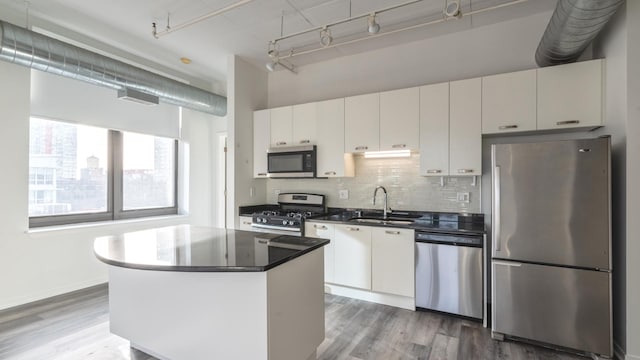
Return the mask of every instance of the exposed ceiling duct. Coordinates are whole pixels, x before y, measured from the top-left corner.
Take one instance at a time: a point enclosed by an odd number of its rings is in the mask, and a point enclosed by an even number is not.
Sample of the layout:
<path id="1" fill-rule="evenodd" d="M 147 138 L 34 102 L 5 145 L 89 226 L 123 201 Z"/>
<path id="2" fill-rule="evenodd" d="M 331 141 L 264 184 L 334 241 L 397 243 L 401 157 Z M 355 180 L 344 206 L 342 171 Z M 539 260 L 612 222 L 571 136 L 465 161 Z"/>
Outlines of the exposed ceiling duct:
<path id="1" fill-rule="evenodd" d="M 538 47 L 535 56 L 536 63 L 541 67 L 573 62 L 577 60 L 582 53 L 624 2 L 624 0 L 559 0 L 555 10 Z"/>
<path id="2" fill-rule="evenodd" d="M 225 97 L 209 92 L 93 52 L 2 21 L 0 21 L 0 60 L 32 68 L 38 70 L 62 76 L 121 91 L 129 89 L 157 97 L 163 102 L 204 112 L 219 116 L 225 116 L 227 111 L 227 101 Z"/>

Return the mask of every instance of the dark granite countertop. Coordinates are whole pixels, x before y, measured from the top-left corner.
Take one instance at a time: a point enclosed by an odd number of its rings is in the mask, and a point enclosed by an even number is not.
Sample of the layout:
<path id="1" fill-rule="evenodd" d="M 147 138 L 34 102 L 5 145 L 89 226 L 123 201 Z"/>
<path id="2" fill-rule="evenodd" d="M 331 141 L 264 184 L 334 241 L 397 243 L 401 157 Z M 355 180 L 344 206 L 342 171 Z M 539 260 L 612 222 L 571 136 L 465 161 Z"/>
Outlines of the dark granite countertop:
<path id="1" fill-rule="evenodd" d="M 378 226 L 404 228 L 426 231 L 448 233 L 485 234 L 484 214 L 464 213 L 452 213 L 432 212 L 410 211 L 395 211 L 387 215 L 389 218 L 399 220 L 409 220 L 411 223 L 403 224 L 394 224 L 388 223 L 382 224 L 359 222 L 352 220 L 359 218 L 378 218 L 382 217 L 382 211 L 374 210 L 362 210 L 350 209 L 330 208 L 328 215 L 316 217 L 306 220 L 312 222 L 324 222 L 368 226 Z"/>
<path id="2" fill-rule="evenodd" d="M 257 272 L 266 271 L 328 244 L 330 240 L 225 229 L 179 225 L 95 238 L 94 253 L 102 261 L 111 265 L 136 269 L 149 270 L 195 272 Z"/>

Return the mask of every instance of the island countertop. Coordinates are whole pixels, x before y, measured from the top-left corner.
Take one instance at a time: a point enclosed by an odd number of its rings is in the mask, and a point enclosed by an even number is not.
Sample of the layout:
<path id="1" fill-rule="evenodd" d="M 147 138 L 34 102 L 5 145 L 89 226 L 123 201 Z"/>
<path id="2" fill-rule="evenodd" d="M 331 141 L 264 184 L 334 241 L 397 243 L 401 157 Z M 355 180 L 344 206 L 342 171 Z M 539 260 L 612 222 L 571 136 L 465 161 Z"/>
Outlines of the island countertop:
<path id="1" fill-rule="evenodd" d="M 186 225 L 177 225 L 95 238 L 94 251 L 98 259 L 110 265 L 135 269 L 169 271 L 198 272 L 257 272 L 266 271 L 328 244 L 330 240 L 285 235 L 281 235 Z"/>

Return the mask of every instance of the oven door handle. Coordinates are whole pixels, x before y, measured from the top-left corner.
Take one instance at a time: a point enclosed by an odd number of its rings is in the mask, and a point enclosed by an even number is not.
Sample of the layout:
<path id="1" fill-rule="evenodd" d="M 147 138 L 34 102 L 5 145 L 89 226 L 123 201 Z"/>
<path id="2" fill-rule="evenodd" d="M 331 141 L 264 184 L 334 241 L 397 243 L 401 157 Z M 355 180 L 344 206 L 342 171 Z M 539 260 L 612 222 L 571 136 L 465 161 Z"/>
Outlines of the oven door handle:
<path id="1" fill-rule="evenodd" d="M 282 227 L 273 225 L 259 224 L 252 223 L 251 226 L 253 227 L 267 229 L 280 230 L 294 232 L 299 232 L 301 228 L 296 228 Z"/>

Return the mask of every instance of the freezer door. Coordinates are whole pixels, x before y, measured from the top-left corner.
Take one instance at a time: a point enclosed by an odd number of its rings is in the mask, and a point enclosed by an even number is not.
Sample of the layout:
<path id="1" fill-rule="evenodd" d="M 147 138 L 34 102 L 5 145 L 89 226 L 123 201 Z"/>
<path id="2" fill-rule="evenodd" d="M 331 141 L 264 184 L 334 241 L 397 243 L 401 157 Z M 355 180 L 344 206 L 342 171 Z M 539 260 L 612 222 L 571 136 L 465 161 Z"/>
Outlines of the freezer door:
<path id="1" fill-rule="evenodd" d="M 492 303 L 493 307 L 492 318 L 492 331 L 499 333 L 608 356 L 612 356 L 612 331 L 610 287 L 612 274 L 605 272 L 493 260 L 492 265 Z"/>
<path id="2" fill-rule="evenodd" d="M 492 253 L 494 258 L 589 268 L 611 269 L 610 242 L 610 147 L 609 138 L 517 144 L 497 144 L 492 146 L 492 178 L 493 182 L 492 217 Z"/>
<path id="3" fill-rule="evenodd" d="M 476 318 L 483 318 L 483 303 L 482 252 L 482 248 L 416 242 L 416 306 Z"/>

